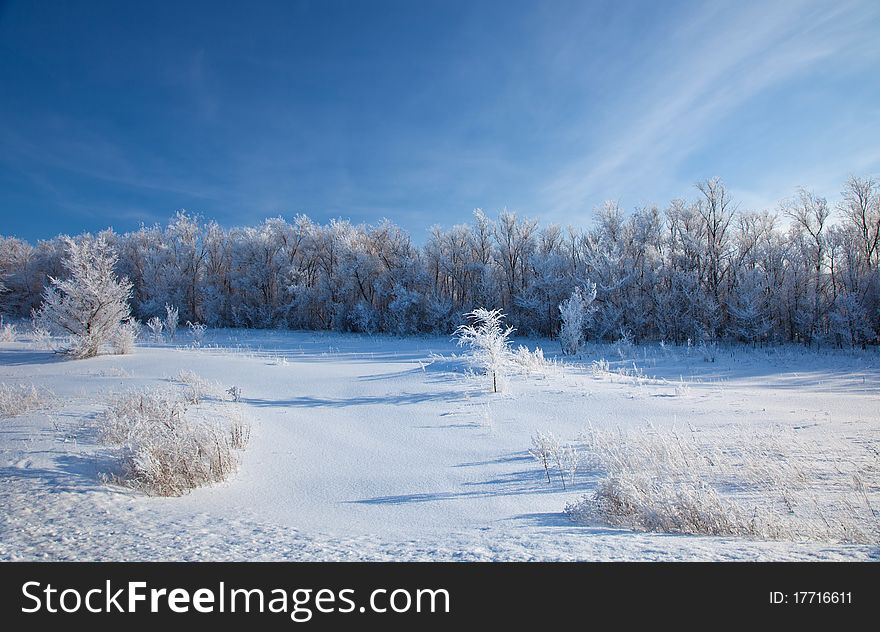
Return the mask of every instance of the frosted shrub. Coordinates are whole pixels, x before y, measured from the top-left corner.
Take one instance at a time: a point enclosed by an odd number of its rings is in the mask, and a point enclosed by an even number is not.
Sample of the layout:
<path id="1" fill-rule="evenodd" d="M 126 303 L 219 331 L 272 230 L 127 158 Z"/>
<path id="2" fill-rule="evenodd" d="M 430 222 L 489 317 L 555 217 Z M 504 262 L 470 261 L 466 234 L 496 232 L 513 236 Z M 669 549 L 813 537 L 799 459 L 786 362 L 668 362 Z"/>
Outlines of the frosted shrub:
<path id="1" fill-rule="evenodd" d="M 535 373 L 545 373 L 549 370 L 556 366 L 545 359 L 543 351 L 540 347 L 536 347 L 533 352 L 526 347 L 521 345 L 509 356 L 510 364 L 527 375 Z"/>
<path id="2" fill-rule="evenodd" d="M 150 329 L 151 335 L 154 341 L 158 343 L 162 341 L 162 334 L 164 327 L 164 323 L 158 316 L 153 316 L 147 321 L 146 326 Z"/>
<path id="3" fill-rule="evenodd" d="M 492 377 L 493 392 L 497 393 L 499 389 L 499 378 L 503 377 L 503 370 L 510 361 L 511 355 L 509 338 L 515 329 L 509 326 L 505 328 L 502 323 L 505 317 L 501 310 L 488 310 L 484 308 L 478 308 L 465 315 L 473 322 L 469 324 L 461 325 L 454 331 L 459 345 L 469 347 L 470 351 L 469 359 L 472 365 L 483 370 Z"/>
<path id="4" fill-rule="evenodd" d="M 235 450 L 246 446 L 249 436 L 249 428 L 239 416 L 212 415 L 210 419 L 193 411 L 170 390 L 153 389 L 127 393 L 113 401 L 98 421 L 99 437 L 103 442 L 120 448 L 120 470 L 110 479 L 141 490 L 151 495 L 168 496 L 180 496 L 195 488 L 223 481 L 237 470 L 238 460 Z"/>
<path id="5" fill-rule="evenodd" d="M 585 520 L 598 516 L 609 525 L 626 527 L 655 532 L 715 535 L 758 535 L 755 531 L 756 525 L 733 503 L 725 502 L 713 488 L 701 481 L 668 483 L 646 477 L 627 477 L 623 478 L 607 478 L 599 481 L 595 494 L 590 498 L 566 507 L 567 514 L 576 519 Z"/>
<path id="6" fill-rule="evenodd" d="M 553 451 L 552 446 L 555 440 L 552 436 L 539 431 L 532 435 L 532 446 L 529 450 L 529 454 L 542 465 L 547 479 L 547 483 L 551 483 L 550 470 L 552 462 L 552 455 Z"/>
<path id="7" fill-rule="evenodd" d="M 67 354 L 77 358 L 88 358 L 103 352 L 117 334 L 119 329 L 130 317 L 129 299 L 132 291 L 132 284 L 125 278 L 119 280 L 113 270 L 118 256 L 104 237 L 93 238 L 87 237 L 78 242 L 65 238 L 67 253 L 64 264 L 68 277 L 62 280 L 50 277 L 50 284 L 43 292 L 43 303 L 34 316 L 35 323 L 53 333 L 65 335 L 68 341 L 62 350 Z"/>
<path id="8" fill-rule="evenodd" d="M 192 347 L 201 347 L 207 329 L 207 325 L 200 323 L 194 323 L 187 320 L 187 326 L 189 327 L 192 339 Z"/>
<path id="9" fill-rule="evenodd" d="M 748 510 L 731 500 L 722 498 L 716 489 L 707 482 L 708 476 L 704 468 L 711 468 L 717 454 L 711 450 L 702 455 L 695 445 L 674 432 L 657 432 L 650 427 L 639 432 L 604 432 L 593 430 L 582 438 L 591 465 L 605 472 L 605 476 L 597 484 L 595 492 L 565 507 L 566 513 L 575 520 L 588 522 L 593 521 L 645 531 L 713 535 L 760 535 L 768 530 L 769 523 L 758 517 L 758 512 L 753 512 L 754 520 L 747 519 Z"/>
<path id="10" fill-rule="evenodd" d="M 608 524 L 637 530 L 692 534 L 745 536 L 763 539 L 805 539 L 876 544 L 880 539 L 880 531 L 868 489 L 877 489 L 877 469 L 862 468 L 852 459 L 852 446 L 844 445 L 830 437 L 815 445 L 804 443 L 794 431 L 775 429 L 763 431 L 732 427 L 710 431 L 680 433 L 674 429 L 659 430 L 650 426 L 629 430 L 603 431 L 591 429 L 581 437 L 584 459 L 603 474 L 594 492 L 567 506 L 565 511 L 575 520 Z M 859 475 L 868 475 L 873 479 L 866 485 Z"/>
<path id="11" fill-rule="evenodd" d="M 596 285 L 589 282 L 586 288 L 576 287 L 569 298 L 562 302 L 558 307 L 562 323 L 559 335 L 560 344 L 564 355 L 574 355 L 578 353 L 583 343 L 585 330 L 589 324 L 596 309 L 593 303 L 596 297 Z"/>
<path id="12" fill-rule="evenodd" d="M 560 477 L 564 491 L 566 488 L 566 479 L 572 484 L 579 466 L 580 457 L 574 445 L 570 443 L 564 444 L 557 443 L 554 447 L 553 453 L 553 459 Z"/>
<path id="13" fill-rule="evenodd" d="M 114 353 L 118 355 L 130 354 L 134 351 L 137 339 L 140 335 L 141 327 L 140 322 L 134 318 L 130 318 L 117 328 L 110 340 L 110 343 Z"/>
<path id="14" fill-rule="evenodd" d="M 610 364 L 605 358 L 599 358 L 601 359 L 591 362 L 591 373 L 596 377 L 600 377 L 606 375 L 610 372 Z"/>
<path id="15" fill-rule="evenodd" d="M 194 404 L 200 403 L 207 397 L 219 397 L 221 389 L 219 385 L 208 380 L 192 371 L 186 370 L 181 370 L 174 379 L 176 381 L 186 386 L 185 397 L 188 402 Z"/>
<path id="16" fill-rule="evenodd" d="M 0 418 L 8 418 L 28 413 L 46 407 L 51 401 L 52 397 L 50 393 L 41 391 L 31 384 L 13 385 L 0 382 Z"/>
<path id="17" fill-rule="evenodd" d="M 633 335 L 631 331 L 625 327 L 621 327 L 619 333 L 619 337 L 616 341 L 615 344 L 618 355 L 622 360 L 627 358 L 632 354 L 634 343 Z"/>
<path id="18" fill-rule="evenodd" d="M 683 380 L 681 376 L 679 382 L 675 384 L 674 393 L 676 397 L 689 397 L 691 393 L 690 387 L 688 383 Z"/>
<path id="19" fill-rule="evenodd" d="M 231 396 L 232 400 L 237 403 L 241 400 L 241 390 L 239 386 L 233 386 L 226 390 L 226 393 Z"/>
<path id="20" fill-rule="evenodd" d="M 172 424 L 182 417 L 186 410 L 186 404 L 178 398 L 176 393 L 170 389 L 153 388 L 128 392 L 114 399 L 109 405 L 108 409 L 99 419 L 99 439 L 104 443 L 112 445 L 124 445 L 138 436 L 147 434 L 151 425 L 165 423 Z"/>
<path id="21" fill-rule="evenodd" d="M 701 341 L 698 348 L 704 362 L 715 363 L 718 352 L 718 346 L 716 342 L 712 342 L 708 343 Z"/>
<path id="22" fill-rule="evenodd" d="M 2 319 L 0 319 L 0 342 L 14 342 L 16 338 L 16 328 L 15 324 L 7 323 L 2 323 Z"/>
<path id="23" fill-rule="evenodd" d="M 137 438 L 124 447 L 121 479 L 151 495 L 170 496 L 180 496 L 195 488 L 223 481 L 238 469 L 237 457 L 232 451 L 229 438 L 221 428 L 205 422 L 183 420 L 173 423 L 163 423 L 154 425 L 157 431 Z"/>
<path id="24" fill-rule="evenodd" d="M 49 350 L 53 348 L 53 340 L 50 331 L 46 328 L 41 326 L 36 322 L 32 320 L 32 327 L 31 340 L 34 347 L 41 350 Z"/>
<path id="25" fill-rule="evenodd" d="M 544 433 L 537 431 L 532 437 L 532 446 L 529 450 L 529 454 L 543 467 L 547 482 L 551 482 L 551 469 L 555 468 L 561 482 L 563 489 L 566 489 L 566 481 L 572 482 L 574 478 L 579 465 L 580 457 L 575 447 L 571 444 L 563 444 L 551 433 Z"/>
<path id="26" fill-rule="evenodd" d="M 368 334 L 372 334 L 376 332 L 378 328 L 378 318 L 375 309 L 371 306 L 363 302 L 358 302 L 353 308 L 349 317 L 355 331 Z"/>
<path id="27" fill-rule="evenodd" d="M 486 402 L 480 413 L 477 424 L 491 433 L 495 433 L 495 421 L 491 407 L 488 402 Z"/>
<path id="28" fill-rule="evenodd" d="M 179 321 L 179 311 L 177 307 L 166 303 L 165 306 L 166 316 L 164 322 L 164 326 L 172 342 L 175 338 Z"/>
<path id="29" fill-rule="evenodd" d="M 246 423 L 240 413 L 237 412 L 230 415 L 229 419 L 228 430 L 230 442 L 230 446 L 234 449 L 239 450 L 245 449 L 249 443 L 251 434 L 250 425 Z"/>

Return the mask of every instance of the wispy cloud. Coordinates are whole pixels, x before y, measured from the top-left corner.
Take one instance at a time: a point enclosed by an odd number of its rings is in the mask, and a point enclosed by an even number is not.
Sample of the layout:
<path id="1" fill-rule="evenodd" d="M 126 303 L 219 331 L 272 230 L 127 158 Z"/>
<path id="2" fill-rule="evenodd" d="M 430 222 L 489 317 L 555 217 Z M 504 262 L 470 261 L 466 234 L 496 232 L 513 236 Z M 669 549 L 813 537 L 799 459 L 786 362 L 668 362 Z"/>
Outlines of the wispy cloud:
<path id="1" fill-rule="evenodd" d="M 113 141 L 105 135 L 89 133 L 81 129 L 73 131 L 65 125 L 63 130 L 40 130 L 41 135 L 53 135 L 51 143 L 34 134 L 26 136 L 8 128 L 0 130 L 0 144 L 3 148 L 4 161 L 17 170 L 23 170 L 22 165 L 30 163 L 62 170 L 92 179 L 134 188 L 177 194 L 191 198 L 212 199 L 221 197 L 224 191 L 219 187 L 207 184 L 199 185 L 190 178 L 175 176 L 172 168 L 165 166 L 156 158 L 135 157 L 136 151 Z M 46 178 L 40 180 L 48 185 Z"/>
<path id="2" fill-rule="evenodd" d="M 750 6 L 709 4 L 669 34 L 663 51 L 645 51 L 646 61 L 635 78 L 642 86 L 634 103 L 621 103 L 615 125 L 600 136 L 600 141 L 543 186 L 543 193 L 554 213 L 562 215 L 586 211 L 602 199 L 644 189 L 646 183 L 675 182 L 677 167 L 702 145 L 708 134 L 727 116 L 754 96 L 830 59 L 856 52 L 864 57 L 866 42 L 872 42 L 868 24 L 877 11 L 861 3 L 828 4 L 811 2 L 770 4 L 760 3 Z"/>

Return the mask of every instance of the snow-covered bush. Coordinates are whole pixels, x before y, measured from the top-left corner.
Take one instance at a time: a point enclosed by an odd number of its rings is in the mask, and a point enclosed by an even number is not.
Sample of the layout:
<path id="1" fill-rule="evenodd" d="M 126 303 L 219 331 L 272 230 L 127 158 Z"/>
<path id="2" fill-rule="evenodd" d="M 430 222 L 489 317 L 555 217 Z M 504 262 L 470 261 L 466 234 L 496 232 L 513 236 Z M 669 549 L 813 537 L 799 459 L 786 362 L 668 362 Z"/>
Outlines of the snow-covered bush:
<path id="1" fill-rule="evenodd" d="M 176 333 L 179 322 L 179 309 L 176 307 L 167 303 L 165 305 L 166 316 L 164 321 L 164 325 L 169 337 L 172 341 L 176 338 Z"/>
<path id="2" fill-rule="evenodd" d="M 136 343 L 141 331 L 141 325 L 139 321 L 132 317 L 123 322 L 116 330 L 110 340 L 111 346 L 114 354 L 120 355 L 129 354 L 134 351 Z"/>
<path id="3" fill-rule="evenodd" d="M 566 506 L 566 512 L 575 520 L 631 528 L 636 530 L 709 535 L 747 536 L 762 539 L 802 539 L 870 543 L 880 542 L 880 526 L 866 489 L 878 489 L 877 470 L 864 470 L 842 454 L 851 454 L 852 448 L 829 436 L 819 444 L 804 443 L 793 430 L 740 428 L 682 432 L 648 426 L 630 429 L 600 430 L 591 427 L 581 438 L 582 460 L 603 474 L 593 492 Z M 852 488 L 840 487 L 840 480 L 853 480 Z M 872 477 L 866 485 L 863 476 Z"/>
<path id="4" fill-rule="evenodd" d="M 554 446 L 553 455 L 553 459 L 560 477 L 562 483 L 563 489 L 566 489 L 566 479 L 572 484 L 580 464 L 580 456 L 575 446 L 570 443 L 563 444 L 558 443 Z"/>
<path id="5" fill-rule="evenodd" d="M 499 378 L 502 378 L 504 369 L 510 361 L 511 354 L 509 338 L 515 329 L 509 326 L 504 328 L 503 323 L 505 316 L 500 309 L 490 310 L 483 308 L 478 308 L 466 314 L 473 323 L 461 325 L 454 331 L 459 345 L 470 348 L 469 360 L 473 366 L 484 370 L 486 374 L 492 377 L 493 392 L 497 393 L 499 389 Z"/>
<path id="6" fill-rule="evenodd" d="M 705 341 L 701 341 L 698 348 L 704 362 L 714 363 L 718 354 L 718 346 L 715 341 L 707 343 Z"/>
<path id="7" fill-rule="evenodd" d="M 615 346 L 617 353 L 621 360 L 629 358 L 633 352 L 634 342 L 632 331 L 622 326 L 619 331 L 619 336 L 615 342 Z"/>
<path id="8" fill-rule="evenodd" d="M 3 323 L 0 317 L 0 342 L 14 342 L 16 339 L 16 325 L 11 323 Z"/>
<path id="9" fill-rule="evenodd" d="M 582 521 L 598 516 L 609 525 L 636 528 L 640 530 L 656 532 L 714 535 L 758 535 L 755 530 L 759 525 L 755 522 L 736 505 L 722 499 L 715 489 L 700 480 L 685 484 L 679 482 L 671 483 L 645 477 L 616 477 L 601 480 L 592 496 L 567 506 L 566 511 L 570 517 Z"/>
<path id="10" fill-rule="evenodd" d="M 31 334 L 31 342 L 35 348 L 43 350 L 48 350 L 53 348 L 53 340 L 50 331 L 38 323 L 32 313 Z"/>
<path id="11" fill-rule="evenodd" d="M 551 482 L 551 469 L 555 468 L 561 482 L 563 489 L 566 489 L 566 481 L 573 482 L 576 473 L 580 462 L 580 456 L 572 443 L 563 444 L 551 433 L 544 433 L 538 430 L 532 437 L 532 446 L 529 450 L 529 454 L 540 463 L 547 478 L 547 483 Z"/>
<path id="12" fill-rule="evenodd" d="M 98 420 L 99 438 L 106 444 L 121 447 L 119 471 L 108 477 L 110 480 L 134 487 L 152 495 L 180 496 L 195 488 L 225 480 L 238 469 L 238 458 L 234 450 L 243 448 L 247 443 L 250 429 L 238 414 L 231 415 L 224 410 L 212 411 L 210 416 L 192 409 L 172 389 L 153 389 L 126 393 L 110 403 L 106 411 Z"/>
<path id="13" fill-rule="evenodd" d="M 544 374 L 556 368 L 556 364 L 546 359 L 541 348 L 537 346 L 533 351 L 523 345 L 519 345 L 515 351 L 510 354 L 510 364 L 515 368 L 527 375 L 538 374 Z"/>
<path id="14" fill-rule="evenodd" d="M 872 342 L 876 339 L 876 335 L 872 330 L 867 310 L 863 307 L 854 293 L 847 293 L 838 297 L 834 308 L 829 316 L 832 327 L 832 337 L 838 346 L 855 346 L 860 343 Z"/>
<path id="15" fill-rule="evenodd" d="M 250 425 L 245 421 L 240 412 L 236 411 L 229 414 L 228 421 L 228 431 L 231 447 L 236 450 L 242 450 L 246 448 L 250 441 L 251 433 Z"/>
<path id="16" fill-rule="evenodd" d="M 372 334 L 377 331 L 379 318 L 371 305 L 361 301 L 356 304 L 349 315 L 349 319 L 351 324 L 351 328 L 355 331 L 368 334 Z"/>
<path id="17" fill-rule="evenodd" d="M 529 454 L 542 465 L 547 479 L 547 483 L 551 483 L 550 470 L 552 463 L 552 447 L 555 440 L 552 436 L 539 431 L 532 435 L 532 446 L 529 450 Z"/>
<path id="18" fill-rule="evenodd" d="M 592 362 L 590 366 L 591 372 L 594 376 L 599 377 L 607 375 L 610 371 L 610 364 L 605 358 L 601 358 Z"/>
<path id="19" fill-rule="evenodd" d="M 691 393 L 690 385 L 682 379 L 684 378 L 680 376 L 679 382 L 675 383 L 674 392 L 675 397 L 689 397 Z"/>
<path id="20" fill-rule="evenodd" d="M 184 394 L 186 401 L 192 404 L 198 404 L 208 397 L 220 397 L 222 390 L 219 385 L 204 378 L 193 371 L 187 370 L 181 370 L 175 378 L 175 381 L 185 385 L 186 389 Z"/>
<path id="21" fill-rule="evenodd" d="M 189 327 L 192 339 L 192 347 L 201 347 L 207 329 L 207 325 L 198 322 L 194 323 L 187 320 L 187 326 Z"/>
<path id="22" fill-rule="evenodd" d="M 157 316 L 153 316 L 147 321 L 146 325 L 150 330 L 153 340 L 158 343 L 162 341 L 162 333 L 165 326 L 164 322 Z"/>
<path id="23" fill-rule="evenodd" d="M 187 409 L 186 404 L 173 389 L 152 388 L 148 389 L 130 391 L 116 397 L 110 402 L 106 412 L 99 417 L 99 440 L 103 443 L 113 445 L 123 445 L 139 434 L 145 434 L 148 426 L 155 424 L 164 424 L 181 418 Z"/>
<path id="24" fill-rule="evenodd" d="M 114 271 L 117 255 L 104 236 L 97 238 L 83 238 L 79 242 L 65 237 L 67 255 L 63 265 L 69 276 L 65 279 L 50 277 L 50 284 L 44 289 L 42 305 L 34 317 L 37 323 L 51 332 L 67 335 L 67 343 L 62 350 L 67 354 L 77 358 L 87 358 L 103 353 L 131 316 L 128 302 L 133 286 L 126 278 L 118 279 Z"/>
<path id="25" fill-rule="evenodd" d="M 576 287 L 569 298 L 562 302 L 558 307 L 562 323 L 559 334 L 559 338 L 563 353 L 567 355 L 576 355 L 583 344 L 585 331 L 589 325 L 596 308 L 593 304 L 596 297 L 596 287 L 595 283 L 589 283 L 586 288 Z"/>
<path id="26" fill-rule="evenodd" d="M 42 391 L 32 384 L 13 385 L 5 383 L 0 383 L 0 418 L 13 417 L 44 408 L 52 401 L 52 394 Z"/>

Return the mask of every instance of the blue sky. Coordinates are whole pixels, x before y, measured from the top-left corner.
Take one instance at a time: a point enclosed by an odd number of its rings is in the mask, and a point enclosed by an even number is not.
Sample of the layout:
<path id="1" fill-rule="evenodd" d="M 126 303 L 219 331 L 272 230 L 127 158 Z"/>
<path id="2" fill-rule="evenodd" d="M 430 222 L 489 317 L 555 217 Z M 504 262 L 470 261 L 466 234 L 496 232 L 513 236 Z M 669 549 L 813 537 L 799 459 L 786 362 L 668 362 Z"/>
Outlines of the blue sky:
<path id="1" fill-rule="evenodd" d="M 406 227 L 421 242 L 429 225 L 468 221 L 475 206 L 492 213 L 504 207 L 549 222 L 588 224 L 594 208 L 609 198 L 629 208 L 692 195 L 695 181 L 721 175 L 743 208 L 771 207 L 802 184 L 834 200 L 848 174 L 880 176 L 880 6 L 878 2 L 486 1 L 157 2 L 0 2 L 0 233 L 34 239 L 112 226 L 121 232 L 166 219 L 182 207 L 229 226 L 253 224 L 268 216 L 305 213 L 322 222 L 336 216 L 369 223 L 387 217 Z"/>

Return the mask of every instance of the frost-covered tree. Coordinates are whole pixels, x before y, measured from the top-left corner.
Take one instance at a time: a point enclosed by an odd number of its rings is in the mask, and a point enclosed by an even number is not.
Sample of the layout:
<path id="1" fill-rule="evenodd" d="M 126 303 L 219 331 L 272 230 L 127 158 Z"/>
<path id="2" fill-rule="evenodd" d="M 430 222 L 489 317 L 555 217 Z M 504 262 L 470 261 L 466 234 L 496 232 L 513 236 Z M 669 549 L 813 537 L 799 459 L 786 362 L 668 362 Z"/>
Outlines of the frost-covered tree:
<path id="1" fill-rule="evenodd" d="M 827 277 L 824 272 L 826 264 L 827 248 L 827 222 L 830 216 L 830 210 L 826 199 L 804 189 L 800 189 L 796 197 L 786 202 L 784 208 L 787 215 L 794 220 L 793 235 L 799 247 L 801 259 L 811 274 L 801 287 L 806 294 L 796 317 L 797 323 L 805 340 L 810 343 L 821 338 L 823 331 L 823 321 L 828 303 L 826 295 Z"/>
<path id="2" fill-rule="evenodd" d="M 11 316 L 28 317 L 33 310 L 37 309 L 42 301 L 42 293 L 47 276 L 60 276 L 63 272 L 62 261 L 64 257 L 64 242 L 60 237 L 38 242 L 35 246 L 14 237 L 0 238 L 0 275 L 9 291 L 0 295 L 0 310 Z"/>
<path id="3" fill-rule="evenodd" d="M 128 324 L 131 317 L 129 303 L 133 285 L 125 278 L 119 279 L 113 269 L 118 257 L 105 236 L 94 238 L 87 237 L 77 241 L 66 238 L 67 256 L 63 263 L 68 277 L 64 279 L 50 277 L 50 284 L 45 288 L 43 304 L 35 315 L 35 321 L 53 333 L 67 336 L 67 342 L 63 349 L 65 353 L 77 358 L 87 358 L 103 353 L 108 346 L 118 353 L 130 352 L 133 326 Z"/>
<path id="4" fill-rule="evenodd" d="M 176 333 L 179 322 L 179 311 L 177 307 L 166 303 L 165 308 L 166 315 L 163 322 L 165 330 L 168 332 L 169 337 L 172 341 L 176 338 Z"/>
<path id="5" fill-rule="evenodd" d="M 163 226 L 143 227 L 126 235 L 105 235 L 120 257 L 115 272 L 133 282 L 132 313 L 146 323 L 152 316 L 167 319 L 166 305 L 179 307 L 179 322 L 200 322 L 212 327 L 280 327 L 343 331 L 451 333 L 461 315 L 486 304 L 504 309 L 509 324 L 525 334 L 555 337 L 563 324 L 558 306 L 588 279 L 596 283 L 596 310 L 590 328 L 591 337 L 612 341 L 628 330 L 635 340 L 658 339 L 679 343 L 718 340 L 828 342 L 859 345 L 877 341 L 880 336 L 880 188 L 872 178 L 853 178 L 845 184 L 835 215 L 823 198 L 803 192 L 777 210 L 794 221 L 780 224 L 774 211 L 740 211 L 718 179 L 705 180 L 689 197 L 673 200 L 663 212 L 652 206 L 627 210 L 614 201 L 600 206 L 589 226 L 543 226 L 504 210 L 496 218 L 476 209 L 471 222 L 446 228 L 433 227 L 424 246 L 414 245 L 405 231 L 387 220 L 372 226 L 337 220 L 321 225 L 303 216 L 269 219 L 254 227 L 225 228 L 181 212 Z M 65 239 L 55 238 L 31 244 L 16 238 L 0 236 L 0 277 L 10 291 L 0 294 L 0 311 L 8 318 L 26 318 L 39 306 L 46 277 L 64 278 Z"/>
<path id="6" fill-rule="evenodd" d="M 863 263 L 868 267 L 880 263 L 880 185 L 872 178 L 863 178 L 851 177 L 845 185 L 840 210 L 857 232 Z"/>
<path id="7" fill-rule="evenodd" d="M 596 297 L 596 284 L 588 282 L 587 286 L 583 288 L 579 286 L 574 289 L 570 297 L 561 303 L 558 307 L 562 323 L 559 336 L 563 353 L 567 355 L 575 355 L 583 344 L 585 331 L 589 324 L 595 310 L 594 301 Z"/>
<path id="8" fill-rule="evenodd" d="M 697 188 L 701 194 L 701 198 L 697 200 L 695 207 L 701 220 L 704 238 L 701 250 L 703 282 L 705 291 L 716 305 L 722 306 L 724 302 L 725 286 L 730 270 L 729 263 L 733 253 L 730 243 L 729 229 L 734 216 L 735 208 L 728 192 L 719 178 L 712 178 L 697 184 Z M 723 324 L 723 313 L 722 318 L 718 324 Z"/>
<path id="9" fill-rule="evenodd" d="M 851 293 L 842 293 L 836 298 L 835 303 L 829 315 L 830 331 L 834 342 L 839 346 L 852 346 L 863 345 L 867 342 L 873 342 L 876 336 L 872 328 L 868 314 L 857 296 Z"/>
<path id="10" fill-rule="evenodd" d="M 770 331 L 770 323 L 767 315 L 768 307 L 768 298 L 762 276 L 756 270 L 749 273 L 740 274 L 739 284 L 729 301 L 728 305 L 729 319 L 729 330 L 732 336 L 741 341 L 755 343 L 764 340 Z"/>
<path id="11" fill-rule="evenodd" d="M 483 308 L 478 308 L 465 315 L 473 322 L 461 325 L 454 331 L 459 345 L 469 347 L 471 351 L 470 360 L 476 366 L 485 370 L 486 374 L 492 377 L 493 392 L 497 393 L 499 378 L 503 376 L 504 369 L 509 362 L 511 354 L 509 339 L 514 330 L 511 326 L 504 327 L 503 323 L 505 316 L 500 309 L 490 310 Z"/>

